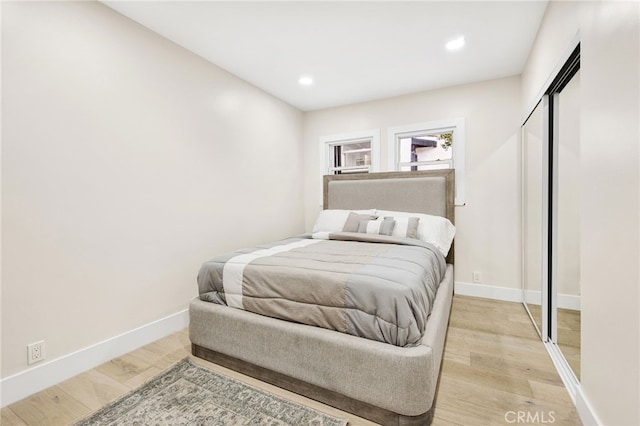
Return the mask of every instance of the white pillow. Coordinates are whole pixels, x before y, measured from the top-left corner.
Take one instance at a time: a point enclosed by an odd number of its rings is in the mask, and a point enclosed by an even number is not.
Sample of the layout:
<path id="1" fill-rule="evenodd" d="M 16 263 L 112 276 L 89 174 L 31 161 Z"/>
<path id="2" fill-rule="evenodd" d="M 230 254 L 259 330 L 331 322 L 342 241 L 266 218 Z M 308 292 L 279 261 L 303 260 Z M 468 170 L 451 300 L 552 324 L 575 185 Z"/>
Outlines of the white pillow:
<path id="1" fill-rule="evenodd" d="M 376 214 L 383 217 L 390 216 L 394 217 L 396 221 L 402 223 L 402 219 L 398 220 L 398 218 L 419 217 L 418 232 L 418 239 L 432 244 L 437 247 L 442 254 L 446 257 L 448 253 L 455 234 L 456 228 L 447 218 L 443 217 L 416 213 L 400 212 L 394 211 L 376 210 Z M 402 233 L 402 226 L 396 226 L 397 230 L 395 228 L 392 236 L 404 236 L 396 233 Z"/>
<path id="2" fill-rule="evenodd" d="M 359 214 L 368 214 L 372 215 L 375 214 L 375 209 L 365 210 L 350 210 L 328 209 L 320 212 L 313 227 L 312 233 L 325 232 L 341 232 L 343 229 L 349 215 L 352 211 Z"/>

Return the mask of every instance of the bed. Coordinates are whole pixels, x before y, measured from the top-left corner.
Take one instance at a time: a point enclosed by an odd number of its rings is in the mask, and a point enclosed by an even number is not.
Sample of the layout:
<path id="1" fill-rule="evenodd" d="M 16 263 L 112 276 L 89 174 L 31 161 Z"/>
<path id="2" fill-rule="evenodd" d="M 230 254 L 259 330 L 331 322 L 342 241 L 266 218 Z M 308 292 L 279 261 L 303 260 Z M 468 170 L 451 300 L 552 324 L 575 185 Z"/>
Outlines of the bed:
<path id="1" fill-rule="evenodd" d="M 453 246 L 450 246 L 435 294 L 430 302 L 430 310 L 417 341 L 410 337 L 399 345 L 325 328 L 280 319 L 195 298 L 190 305 L 190 335 L 193 355 L 384 425 L 430 425 L 433 415 L 436 392 L 453 293 Z M 444 217 L 454 223 L 454 170 L 397 172 L 324 176 L 324 213 L 335 210 L 366 211 L 399 211 Z M 387 334 L 396 337 L 392 331 Z"/>

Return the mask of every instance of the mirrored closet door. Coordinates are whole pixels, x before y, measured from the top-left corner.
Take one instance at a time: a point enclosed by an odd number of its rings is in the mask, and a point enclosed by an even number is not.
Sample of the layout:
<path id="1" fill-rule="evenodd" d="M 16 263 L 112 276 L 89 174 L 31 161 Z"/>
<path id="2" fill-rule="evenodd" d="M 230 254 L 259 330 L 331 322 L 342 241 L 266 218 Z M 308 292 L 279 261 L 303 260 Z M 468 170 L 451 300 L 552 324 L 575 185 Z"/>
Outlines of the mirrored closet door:
<path id="1" fill-rule="evenodd" d="M 551 340 L 556 343 L 578 379 L 580 375 L 580 217 L 579 213 L 580 199 L 579 175 L 580 171 L 580 146 L 579 105 L 580 71 L 578 71 L 562 89 L 553 95 L 555 116 L 554 127 L 554 190 L 553 245 L 552 279 L 553 289 L 552 311 L 555 315 L 554 322 L 555 326 L 551 330 Z"/>
<path id="2" fill-rule="evenodd" d="M 536 328 L 546 345 L 565 383 L 577 384 L 580 377 L 580 165 L 580 77 L 579 66 L 580 50 L 578 45 L 554 78 L 540 101 L 522 125 L 522 280 L 524 304 Z"/>
<path id="3" fill-rule="evenodd" d="M 546 157 L 543 142 L 543 105 L 540 101 L 522 127 L 522 192 L 523 196 L 522 209 L 522 251 L 523 269 L 522 277 L 525 306 L 538 332 L 542 336 L 541 330 L 547 325 L 545 320 L 543 326 L 543 290 L 544 286 L 543 247 L 544 228 L 543 223 L 543 214 L 546 210 L 546 203 L 543 197 L 546 182 L 543 182 L 543 173 Z"/>

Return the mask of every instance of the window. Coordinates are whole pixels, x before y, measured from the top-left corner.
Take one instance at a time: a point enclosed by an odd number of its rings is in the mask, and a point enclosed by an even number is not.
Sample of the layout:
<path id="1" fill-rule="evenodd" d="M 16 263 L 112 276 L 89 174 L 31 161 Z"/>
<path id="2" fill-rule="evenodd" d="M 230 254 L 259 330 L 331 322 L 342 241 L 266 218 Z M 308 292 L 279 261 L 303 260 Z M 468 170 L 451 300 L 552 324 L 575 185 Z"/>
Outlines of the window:
<path id="1" fill-rule="evenodd" d="M 320 140 L 322 174 L 366 173 L 379 170 L 379 129 L 361 132 L 321 137 Z"/>
<path id="2" fill-rule="evenodd" d="M 399 166 L 399 171 L 431 170 L 436 169 L 446 169 L 453 168 L 452 143 L 452 132 L 448 131 L 443 133 L 424 134 L 415 136 L 405 136 L 399 138 L 400 149 L 399 150 L 400 157 Z"/>
<path id="3" fill-rule="evenodd" d="M 464 167 L 465 135 L 464 118 L 394 127 L 388 129 L 388 151 L 389 171 L 414 171 L 418 170 L 455 169 L 456 185 L 455 205 L 465 205 Z"/>

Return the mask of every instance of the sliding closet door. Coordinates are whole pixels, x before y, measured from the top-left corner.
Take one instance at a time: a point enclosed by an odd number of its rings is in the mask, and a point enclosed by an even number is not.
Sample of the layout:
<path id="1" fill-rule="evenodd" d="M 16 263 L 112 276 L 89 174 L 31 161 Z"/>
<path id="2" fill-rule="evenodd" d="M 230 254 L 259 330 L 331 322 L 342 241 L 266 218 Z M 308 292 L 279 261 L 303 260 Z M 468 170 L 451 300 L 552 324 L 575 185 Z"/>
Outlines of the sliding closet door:
<path id="1" fill-rule="evenodd" d="M 522 126 L 522 275 L 524 303 L 562 378 L 568 388 L 576 389 L 580 375 L 580 330 L 581 326 L 580 303 L 580 168 L 580 46 L 578 45 L 554 77 L 541 100 Z M 606 150 L 606 140 L 602 147 Z"/>
<path id="2" fill-rule="evenodd" d="M 579 114 L 580 74 L 579 69 L 560 91 L 553 94 L 554 110 L 553 176 L 554 200 L 552 236 L 553 245 L 552 278 L 553 299 L 551 340 L 557 344 L 578 379 L 580 375 L 580 220 L 579 210 L 580 204 L 580 127 Z"/>

